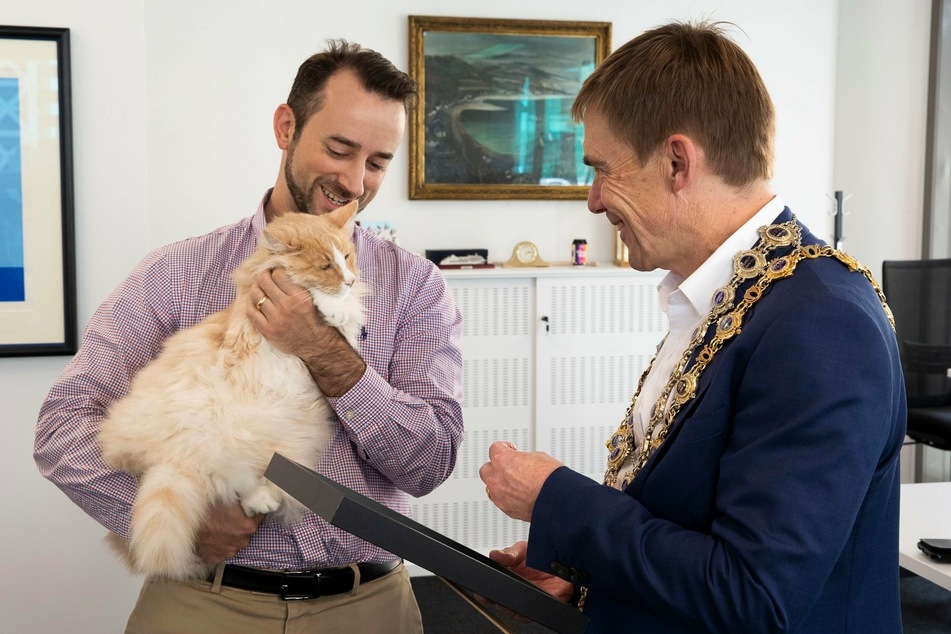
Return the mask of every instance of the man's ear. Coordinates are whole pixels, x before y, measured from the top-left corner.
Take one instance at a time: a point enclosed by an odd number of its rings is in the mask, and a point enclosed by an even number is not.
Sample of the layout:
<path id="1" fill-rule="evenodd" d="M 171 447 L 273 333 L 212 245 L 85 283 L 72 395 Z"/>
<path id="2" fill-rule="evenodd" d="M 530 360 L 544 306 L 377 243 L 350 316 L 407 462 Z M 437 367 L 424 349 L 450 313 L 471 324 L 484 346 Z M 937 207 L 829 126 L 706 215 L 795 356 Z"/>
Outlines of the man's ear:
<path id="1" fill-rule="evenodd" d="M 295 131 L 295 119 L 292 109 L 286 104 L 281 104 L 275 111 L 273 119 L 273 125 L 275 137 L 279 148 L 286 151 L 289 147 Z"/>
<path id="2" fill-rule="evenodd" d="M 665 140 L 664 150 L 667 161 L 669 182 L 673 193 L 678 193 L 690 184 L 696 175 L 698 167 L 698 148 L 692 139 L 682 134 L 673 134 Z"/>

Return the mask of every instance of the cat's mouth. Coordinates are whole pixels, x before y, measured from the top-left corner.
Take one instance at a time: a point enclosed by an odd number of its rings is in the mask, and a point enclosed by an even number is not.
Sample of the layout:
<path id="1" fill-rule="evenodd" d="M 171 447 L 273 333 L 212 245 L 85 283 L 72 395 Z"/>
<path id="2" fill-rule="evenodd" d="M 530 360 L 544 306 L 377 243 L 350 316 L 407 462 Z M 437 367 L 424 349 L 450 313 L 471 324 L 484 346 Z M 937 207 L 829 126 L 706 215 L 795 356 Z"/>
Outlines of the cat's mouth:
<path id="1" fill-rule="evenodd" d="M 332 192 L 322 185 L 320 187 L 322 192 L 329 201 L 334 204 L 340 206 L 347 204 L 351 200 L 338 197 Z"/>
<path id="2" fill-rule="evenodd" d="M 335 293 L 326 289 L 312 288 L 308 289 L 314 305 L 319 307 L 328 300 L 333 301 L 342 301 L 348 298 L 352 289 L 351 285 L 343 284 Z"/>

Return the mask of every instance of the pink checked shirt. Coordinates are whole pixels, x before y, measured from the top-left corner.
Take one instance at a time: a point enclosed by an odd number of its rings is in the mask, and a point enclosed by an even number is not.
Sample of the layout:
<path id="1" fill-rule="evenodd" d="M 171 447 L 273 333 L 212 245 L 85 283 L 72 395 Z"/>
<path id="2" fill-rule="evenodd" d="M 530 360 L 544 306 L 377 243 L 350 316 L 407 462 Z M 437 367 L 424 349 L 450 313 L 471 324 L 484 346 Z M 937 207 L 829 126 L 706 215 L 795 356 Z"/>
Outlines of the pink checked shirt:
<path id="1" fill-rule="evenodd" d="M 316 468 L 321 473 L 404 514 L 410 515 L 409 495 L 422 496 L 433 490 L 450 475 L 463 434 L 460 337 L 461 318 L 443 277 L 429 261 L 375 237 L 358 227 L 354 233 L 359 271 L 370 292 L 366 299 L 367 323 L 360 349 L 368 368 L 359 382 L 344 396 L 329 399 L 341 424 Z M 81 348 L 51 390 L 39 413 L 34 455 L 41 472 L 97 521 L 122 537 L 129 537 L 130 510 L 137 483 L 131 475 L 109 469 L 101 458 L 95 438 L 107 407 L 126 392 L 132 376 L 156 355 L 167 337 L 226 307 L 235 296 L 230 274 L 255 248 L 264 225 L 263 201 L 255 215 L 205 235 L 162 247 L 149 254 L 98 309 L 85 330 Z M 394 556 L 339 529 L 309 513 L 303 520 L 288 528 L 267 518 L 253 537 L 250 545 L 228 563 L 276 569 L 299 569 L 359 562 L 383 562 Z"/>

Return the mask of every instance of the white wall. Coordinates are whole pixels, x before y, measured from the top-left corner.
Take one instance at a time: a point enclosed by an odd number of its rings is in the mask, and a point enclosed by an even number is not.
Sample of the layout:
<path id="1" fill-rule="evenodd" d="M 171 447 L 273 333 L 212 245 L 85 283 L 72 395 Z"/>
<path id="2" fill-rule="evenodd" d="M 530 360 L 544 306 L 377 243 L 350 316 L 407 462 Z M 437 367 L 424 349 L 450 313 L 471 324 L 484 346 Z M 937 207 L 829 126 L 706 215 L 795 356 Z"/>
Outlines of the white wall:
<path id="1" fill-rule="evenodd" d="M 927 39 L 927 25 L 916 1 L 806 0 L 795 3 L 766 3 L 756 0 L 602 1 L 579 10 L 575 2 L 483 0 L 476 9 L 462 10 L 434 0 L 364 3 L 358 16 L 351 5 L 289 0 L 249 1 L 65 0 L 3 1 L 2 20 L 8 24 L 70 27 L 72 38 L 79 320 L 84 325 L 99 302 L 149 248 L 247 216 L 276 175 L 278 156 L 269 128 L 273 108 L 284 99 L 298 64 L 330 37 L 342 36 L 375 47 L 405 69 L 407 65 L 407 15 L 479 15 L 488 17 L 603 20 L 613 22 L 615 46 L 651 26 L 673 19 L 711 18 L 732 21 L 743 28 L 735 36 L 757 63 L 777 104 L 779 129 L 776 190 L 821 236 L 832 237 L 827 197 L 835 189 L 901 192 L 899 199 L 853 215 L 847 223 L 848 244 L 866 261 L 891 257 L 894 244 L 916 245 L 914 238 L 891 240 L 910 233 L 919 208 L 907 203 L 920 189 L 913 162 L 924 146 L 914 125 L 885 131 L 878 116 L 855 128 L 835 115 L 837 54 L 854 62 L 848 69 L 884 96 L 919 71 L 917 55 L 905 55 Z M 43 396 L 67 361 L 66 357 L 0 359 L 0 412 L 11 433 L 0 448 L 3 516 L 0 520 L 0 610 L 6 630 L 40 632 L 119 632 L 138 590 L 138 580 L 124 573 L 100 541 L 103 530 L 38 475 L 30 455 L 35 418 Z M 587 214 L 581 201 L 410 201 L 406 199 L 407 155 L 401 152 L 378 198 L 365 214 L 367 220 L 395 221 L 403 244 L 414 250 L 443 246 L 486 246 L 500 260 L 521 238 L 537 241 L 545 257 L 558 260 L 574 237 L 588 237 L 593 259 L 609 260 L 612 236 L 608 225 Z M 841 164 L 833 162 L 833 143 L 858 172 L 880 170 L 864 181 L 838 181 Z M 908 92 L 907 117 L 915 118 L 918 89 L 923 122 L 924 86 L 901 84 Z M 840 6 L 842 15 L 857 16 L 837 34 Z M 862 63 L 889 63 L 887 76 Z M 857 232 L 859 222 L 869 223 L 867 239 Z"/>
<path id="2" fill-rule="evenodd" d="M 144 5 L 142 0 L 99 0 L 79 3 L 71 0 L 1 1 L 0 20 L 9 25 L 64 27 L 71 28 L 74 163 L 79 321 L 83 325 L 97 305 L 148 248 L 148 200 Z M 52 485 L 40 477 L 32 459 L 33 429 L 39 407 L 48 389 L 69 360 L 63 357 L 0 359 L 0 418 L 6 434 L 0 448 L 0 612 L 6 632 L 121 632 L 140 583 L 125 572 L 101 541 L 106 531 L 76 507 Z"/>
<path id="3" fill-rule="evenodd" d="M 851 196 L 845 203 L 846 214 L 843 219 L 844 248 L 871 269 L 877 279 L 881 280 L 881 262 L 888 259 L 912 259 L 920 257 L 924 190 L 924 173 L 931 7 L 932 0 L 840 0 L 838 39 L 838 73 L 836 89 L 834 187 Z M 946 479 L 948 453 L 925 447 L 923 451 L 924 479 Z M 914 480 L 914 447 L 908 446 L 902 452 L 902 480 L 909 483 Z"/>
<path id="4" fill-rule="evenodd" d="M 931 0 L 840 0 L 838 70 L 836 93 L 834 187 L 852 197 L 846 202 L 844 222 L 845 248 L 880 278 L 882 260 L 920 258 L 924 185 L 924 168 L 930 36 Z"/>
<path id="5" fill-rule="evenodd" d="M 377 2 L 371 19 L 353 19 L 349 7 L 315 9 L 313 3 L 301 1 L 235 3 L 229 0 L 146 2 L 148 81 L 149 240 L 155 245 L 202 232 L 253 212 L 264 190 L 274 182 L 279 156 L 270 126 L 273 110 L 286 96 L 298 64 L 329 37 L 340 36 L 372 46 L 404 68 L 408 67 L 407 15 L 479 15 L 503 18 L 581 19 L 613 22 L 613 43 L 623 43 L 646 28 L 674 19 L 699 19 L 706 16 L 739 24 L 735 37 L 759 66 L 777 104 L 779 128 L 776 188 L 799 215 L 824 235 L 832 231 L 825 194 L 831 194 L 832 144 L 836 7 L 826 0 L 776 4 L 750 0 L 657 2 L 613 0 L 593 4 L 584 12 L 571 2 L 486 0 L 475 10 L 434 0 L 415 0 L 397 4 Z M 534 240 L 547 260 L 566 260 L 572 238 L 587 238 L 592 259 L 611 261 L 614 235 L 605 219 L 587 213 L 584 201 L 408 201 L 408 152 L 402 151 L 395 162 L 379 195 L 362 216 L 366 220 L 390 220 L 396 224 L 401 244 L 419 253 L 428 248 L 485 247 L 493 259 L 506 259 L 517 240 Z M 808 36 L 811 46 L 799 45 Z"/>

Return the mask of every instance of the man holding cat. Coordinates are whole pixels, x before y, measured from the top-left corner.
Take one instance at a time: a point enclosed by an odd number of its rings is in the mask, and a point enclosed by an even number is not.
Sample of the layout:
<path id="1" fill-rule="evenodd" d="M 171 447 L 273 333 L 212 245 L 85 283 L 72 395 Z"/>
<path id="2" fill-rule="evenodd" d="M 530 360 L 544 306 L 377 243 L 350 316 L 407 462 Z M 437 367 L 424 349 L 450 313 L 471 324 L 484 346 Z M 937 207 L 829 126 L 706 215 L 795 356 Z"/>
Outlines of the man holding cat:
<path id="1" fill-rule="evenodd" d="M 253 216 L 199 237 L 163 247 L 150 254 L 96 311 L 84 334 L 83 345 L 43 404 L 37 428 L 35 454 L 39 469 L 96 520 L 121 537 L 129 536 L 129 510 L 137 489 L 134 477 L 106 468 L 96 444 L 97 427 L 110 403 L 122 396 L 136 372 L 158 353 L 165 339 L 227 305 L 235 296 L 230 274 L 254 249 L 265 223 L 285 213 L 324 214 L 356 199 L 361 209 L 374 198 L 402 139 L 408 109 L 415 105 L 416 84 L 378 53 L 336 40 L 301 65 L 288 99 L 274 113 L 273 128 L 282 159 L 275 186 L 265 195 Z M 460 317 L 441 275 L 429 262 L 356 228 L 353 235 L 361 279 L 367 285 L 366 324 L 358 354 L 315 310 L 281 270 L 261 274 L 252 287 L 246 316 L 276 348 L 301 358 L 339 418 L 339 426 L 315 468 L 326 475 L 407 515 L 410 497 L 427 494 L 450 475 L 462 435 Z M 261 516 L 247 518 L 237 504 L 219 507 L 206 519 L 195 550 L 204 561 L 219 565 L 213 577 L 187 582 L 147 579 L 127 627 L 129 632 L 284 632 L 287 624 L 308 631 L 421 632 L 421 620 L 405 569 L 393 556 L 310 515 L 288 528 Z M 314 579 L 304 601 L 283 600 L 284 570 L 294 571 L 294 579 Z"/>

